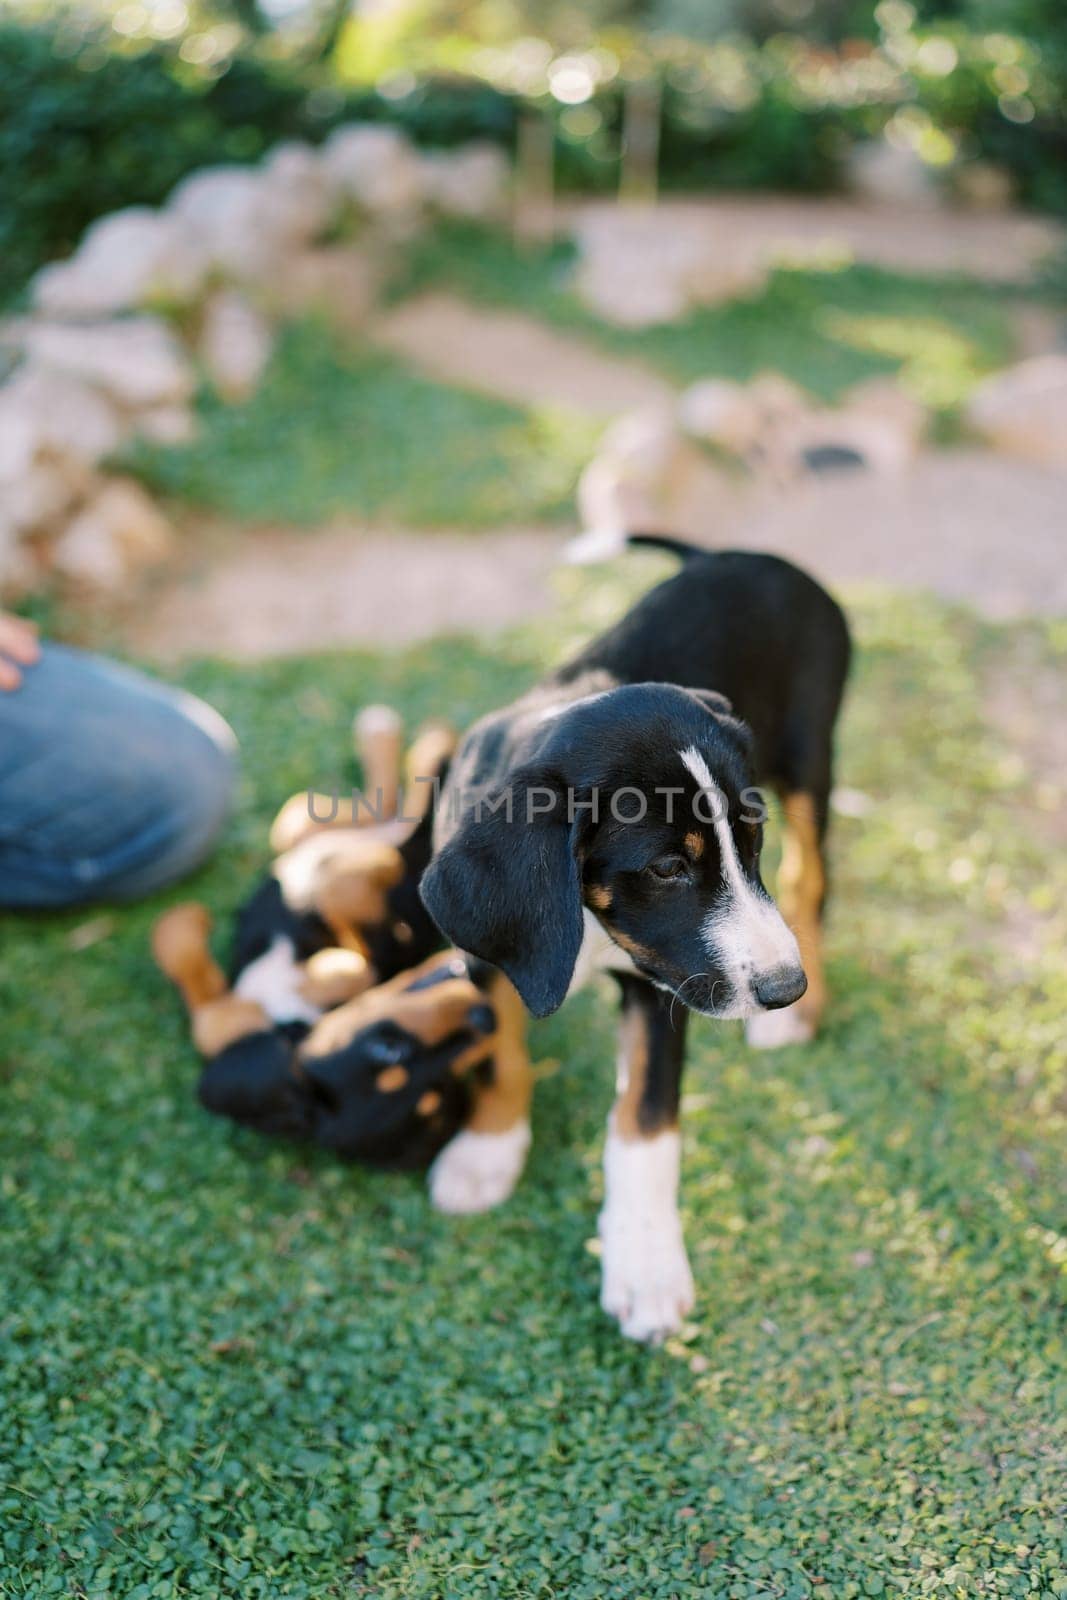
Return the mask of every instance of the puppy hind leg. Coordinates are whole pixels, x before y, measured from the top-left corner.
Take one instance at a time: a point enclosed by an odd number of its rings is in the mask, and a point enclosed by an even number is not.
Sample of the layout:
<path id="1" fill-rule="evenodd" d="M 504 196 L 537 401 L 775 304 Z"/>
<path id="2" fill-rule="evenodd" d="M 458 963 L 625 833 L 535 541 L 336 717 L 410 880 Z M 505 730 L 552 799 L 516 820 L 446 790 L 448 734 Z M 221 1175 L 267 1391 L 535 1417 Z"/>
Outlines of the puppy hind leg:
<path id="1" fill-rule="evenodd" d="M 822 947 L 822 918 L 826 892 L 826 874 L 824 848 L 826 820 L 826 799 L 808 791 L 794 791 L 783 795 L 783 847 L 777 882 L 777 898 L 783 917 L 796 936 L 809 987 L 798 1003 L 778 1011 L 763 1013 L 749 1020 L 746 1030 L 748 1042 L 760 1049 L 810 1041 L 818 1030 L 827 996 Z"/>
<path id="2" fill-rule="evenodd" d="M 497 1017 L 497 1030 L 491 1041 L 492 1062 L 489 1080 L 475 1088 L 474 1108 L 466 1127 L 447 1144 L 433 1163 L 429 1176 L 431 1198 L 436 1210 L 456 1214 L 480 1212 L 500 1204 L 511 1195 L 523 1170 L 531 1141 L 530 1110 L 532 1095 L 532 1070 L 526 1046 L 526 1014 L 517 992 L 502 974 L 494 974 L 488 985 L 488 996 Z"/>
<path id="3" fill-rule="evenodd" d="M 211 916 L 201 903 L 183 903 L 164 913 L 153 927 L 151 943 L 154 958 L 161 971 L 177 986 L 188 1011 L 194 1044 L 201 1054 L 208 1058 L 244 1036 L 270 1028 L 269 1020 L 260 1006 L 231 992 L 224 974 L 210 951 Z"/>

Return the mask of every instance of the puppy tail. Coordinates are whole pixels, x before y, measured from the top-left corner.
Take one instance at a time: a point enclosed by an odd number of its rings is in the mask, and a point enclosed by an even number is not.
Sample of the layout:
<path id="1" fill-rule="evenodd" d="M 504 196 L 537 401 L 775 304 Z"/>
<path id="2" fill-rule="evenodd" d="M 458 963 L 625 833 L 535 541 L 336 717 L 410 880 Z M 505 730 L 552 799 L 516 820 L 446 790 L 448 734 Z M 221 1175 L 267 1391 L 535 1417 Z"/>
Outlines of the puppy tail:
<path id="1" fill-rule="evenodd" d="M 658 549 L 677 556 L 684 562 L 708 552 L 700 546 L 668 535 L 641 532 L 629 533 L 621 528 L 608 527 L 585 531 L 570 541 L 564 548 L 563 559 L 567 564 L 584 565 L 607 561 L 629 549 L 639 548 Z"/>

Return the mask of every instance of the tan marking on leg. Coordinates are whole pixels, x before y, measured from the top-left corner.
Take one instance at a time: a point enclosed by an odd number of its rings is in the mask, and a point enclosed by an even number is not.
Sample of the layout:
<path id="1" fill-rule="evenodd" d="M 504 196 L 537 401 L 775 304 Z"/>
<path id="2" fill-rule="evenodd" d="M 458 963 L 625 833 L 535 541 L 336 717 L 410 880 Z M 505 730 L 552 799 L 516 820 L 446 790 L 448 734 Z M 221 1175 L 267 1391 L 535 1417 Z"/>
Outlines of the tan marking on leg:
<path id="1" fill-rule="evenodd" d="M 271 1024 L 260 1006 L 230 992 L 224 975 L 212 956 L 208 943 L 212 920 L 205 907 L 197 903 L 187 903 L 173 908 L 157 920 L 152 935 L 153 955 L 161 969 L 178 987 L 189 1013 L 193 1042 L 202 1056 L 211 1057 L 241 1037 L 269 1028 Z"/>
<path id="2" fill-rule="evenodd" d="M 403 743 L 403 726 L 401 718 L 392 708 L 382 705 L 365 707 L 355 718 L 353 729 L 357 753 L 362 763 L 365 779 L 364 792 L 368 799 L 371 814 L 381 820 L 396 817 Z"/>
<path id="3" fill-rule="evenodd" d="M 783 798 L 784 826 L 783 848 L 777 883 L 779 905 L 784 919 L 796 935 L 808 984 L 807 992 L 797 1004 L 797 1012 L 817 1027 L 826 1002 L 826 989 L 822 953 L 822 906 L 826 884 L 815 802 L 810 794 L 798 791 Z"/>
<path id="4" fill-rule="evenodd" d="M 684 841 L 685 847 L 692 859 L 697 860 L 702 858 L 705 848 L 704 836 L 696 830 L 686 833 Z"/>
<path id="5" fill-rule="evenodd" d="M 612 1115 L 611 1130 L 623 1139 L 632 1140 L 644 1137 L 640 1128 L 639 1117 L 640 1106 L 646 1089 L 649 1060 L 649 1040 L 645 1016 L 638 1007 L 629 1006 L 622 1013 L 616 1069 L 616 1095 Z"/>
<path id="6" fill-rule="evenodd" d="M 228 987 L 224 974 L 212 956 L 208 942 L 212 924 L 210 913 L 203 904 L 192 902 L 178 905 L 165 912 L 156 922 L 152 930 L 151 945 L 155 961 L 163 972 L 178 988 L 186 1005 L 190 1010 L 226 993 Z"/>
<path id="7" fill-rule="evenodd" d="M 488 996 L 497 1017 L 497 1031 L 490 1040 L 493 1063 L 491 1082 L 477 1087 L 473 1112 L 467 1126 L 471 1131 L 483 1133 L 503 1133 L 528 1120 L 532 1095 L 532 1076 L 530 1059 L 526 1047 L 526 1012 L 518 993 L 502 974 L 495 974 L 488 986 Z"/>
<path id="8" fill-rule="evenodd" d="M 302 1057 L 312 1057 L 330 1053 L 347 1046 L 359 1031 L 387 1017 L 427 1046 L 435 1046 L 464 1026 L 468 1013 L 474 1006 L 484 1003 L 485 995 L 466 977 L 448 977 L 429 988 L 412 989 L 413 984 L 455 962 L 455 951 L 447 951 L 431 957 L 420 965 L 367 991 L 321 1018 L 303 1041 L 300 1052 Z"/>
<path id="9" fill-rule="evenodd" d="M 275 854 L 281 854 L 291 849 L 312 834 L 339 829 L 350 829 L 372 820 L 365 807 L 356 807 L 351 796 L 328 795 L 312 791 L 302 791 L 289 797 L 277 813 L 270 827 L 269 838 L 270 847 Z"/>
<path id="10" fill-rule="evenodd" d="M 324 1010 L 333 1008 L 363 993 L 373 985 L 375 974 L 362 952 L 343 948 L 327 948 L 314 953 L 304 965 L 304 975 L 299 987 L 300 995 L 310 1003 Z"/>
<path id="11" fill-rule="evenodd" d="M 207 1058 L 213 1057 L 239 1039 L 255 1033 L 272 1030 L 273 1024 L 265 1012 L 257 1003 L 231 993 L 197 1008 L 191 1016 L 193 1041 L 198 1051 Z"/>
<path id="12" fill-rule="evenodd" d="M 398 1064 L 384 1068 L 378 1075 L 375 1081 L 375 1086 L 378 1091 L 385 1093 L 396 1092 L 405 1086 L 408 1081 L 409 1074 L 406 1068 Z"/>
<path id="13" fill-rule="evenodd" d="M 435 1090 L 427 1090 L 418 1100 L 415 1107 L 417 1114 L 426 1117 L 434 1115 L 441 1105 L 441 1094 Z"/>
<path id="14" fill-rule="evenodd" d="M 433 799 L 433 779 L 438 776 L 454 752 L 458 741 L 456 731 L 446 722 L 431 722 L 421 728 L 407 754 L 404 764 L 404 817 L 414 822 L 420 821 L 426 813 Z"/>
<path id="15" fill-rule="evenodd" d="M 603 885 L 592 884 L 586 891 L 586 898 L 590 906 L 594 909 L 602 912 L 608 910 L 612 903 L 612 894 L 610 889 Z"/>
<path id="16" fill-rule="evenodd" d="M 404 871 L 403 858 L 395 847 L 367 839 L 347 846 L 334 859 L 324 861 L 320 878 L 312 893 L 311 908 L 327 923 L 342 948 L 366 955 L 368 947 L 362 931 L 384 923 L 388 912 L 388 893 L 402 878 Z"/>

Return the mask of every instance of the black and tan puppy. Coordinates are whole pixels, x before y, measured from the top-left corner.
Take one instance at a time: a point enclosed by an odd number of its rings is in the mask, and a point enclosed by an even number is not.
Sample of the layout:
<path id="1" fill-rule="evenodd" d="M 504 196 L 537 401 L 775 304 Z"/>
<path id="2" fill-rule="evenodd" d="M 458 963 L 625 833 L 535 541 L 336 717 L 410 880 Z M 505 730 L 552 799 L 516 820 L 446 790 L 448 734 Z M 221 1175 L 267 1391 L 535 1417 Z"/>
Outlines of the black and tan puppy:
<path id="1" fill-rule="evenodd" d="M 421 882 L 422 900 L 448 940 L 502 972 L 531 1012 L 540 1017 L 556 1009 L 576 982 L 597 968 L 620 975 L 624 1002 L 617 1099 L 609 1121 L 601 1230 L 604 1304 L 631 1337 L 657 1340 L 678 1326 L 692 1304 L 693 1288 L 677 1210 L 680 1147 L 677 1124 L 686 1008 L 720 1018 L 746 1018 L 753 1043 L 769 1045 L 811 1038 L 825 999 L 820 949 L 833 734 L 851 653 L 847 626 L 838 605 L 808 575 L 776 557 L 738 552 L 711 553 L 650 536 L 629 542 L 661 545 L 681 557 L 682 571 L 644 597 L 619 624 L 518 702 L 478 723 L 460 744 L 436 808 L 433 859 Z M 470 1124 L 441 1152 L 430 1175 L 433 1199 L 444 1210 L 478 1210 L 503 1201 L 519 1177 L 529 1144 L 529 1082 L 517 1053 L 514 1073 L 503 1072 L 477 1097 Z M 763 805 L 756 782 L 769 784 L 781 798 L 786 826 L 779 912 L 760 880 Z"/>
<path id="2" fill-rule="evenodd" d="M 262 1006 L 231 989 L 209 946 L 210 920 L 205 907 L 189 902 L 164 912 L 152 932 L 156 964 L 176 984 L 188 1008 L 194 1042 L 205 1062 L 197 1091 L 204 1108 L 269 1136 L 318 1144 L 344 1158 L 381 1167 L 424 1167 L 465 1122 L 469 1111 L 471 1076 L 479 1069 L 489 1073 L 494 1052 L 516 1047 L 456 951 L 442 952 L 383 984 L 352 994 L 313 1023 L 275 1023 Z M 323 949 L 311 956 L 303 969 L 303 992 L 315 1003 L 328 1006 L 365 978 L 340 949 Z"/>

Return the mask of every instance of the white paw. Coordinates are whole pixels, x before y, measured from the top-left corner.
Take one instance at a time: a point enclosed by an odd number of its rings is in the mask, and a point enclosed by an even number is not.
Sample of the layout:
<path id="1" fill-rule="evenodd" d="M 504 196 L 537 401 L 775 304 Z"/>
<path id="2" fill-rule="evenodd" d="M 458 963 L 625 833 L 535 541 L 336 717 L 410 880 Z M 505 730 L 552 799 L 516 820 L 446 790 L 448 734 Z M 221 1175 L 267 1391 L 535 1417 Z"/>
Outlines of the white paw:
<path id="1" fill-rule="evenodd" d="M 681 1146 L 677 1132 L 669 1131 L 649 1139 L 623 1140 L 610 1131 L 605 1151 L 606 1200 L 599 1219 L 602 1262 L 601 1308 L 616 1318 L 625 1337 L 656 1344 L 679 1329 L 694 1305 L 694 1288 L 676 1203 Z"/>
<path id="2" fill-rule="evenodd" d="M 757 1049 L 771 1049 L 810 1042 L 815 1037 L 815 1028 L 811 1020 L 803 1015 L 796 1005 L 776 1010 L 761 1012 L 749 1018 L 746 1024 L 746 1039 L 749 1045 Z"/>
<path id="3" fill-rule="evenodd" d="M 679 1330 L 694 1304 L 694 1283 L 677 1217 L 622 1215 L 618 1207 L 614 1213 L 605 1208 L 599 1222 L 602 1245 L 602 1309 L 617 1319 L 623 1334 L 630 1339 L 657 1344 Z"/>
<path id="4" fill-rule="evenodd" d="M 432 1204 L 441 1212 L 452 1214 L 478 1213 L 499 1205 L 511 1195 L 523 1170 L 531 1140 L 530 1124 L 523 1120 L 504 1133 L 494 1134 L 462 1130 L 444 1147 L 431 1166 L 428 1179 Z"/>

